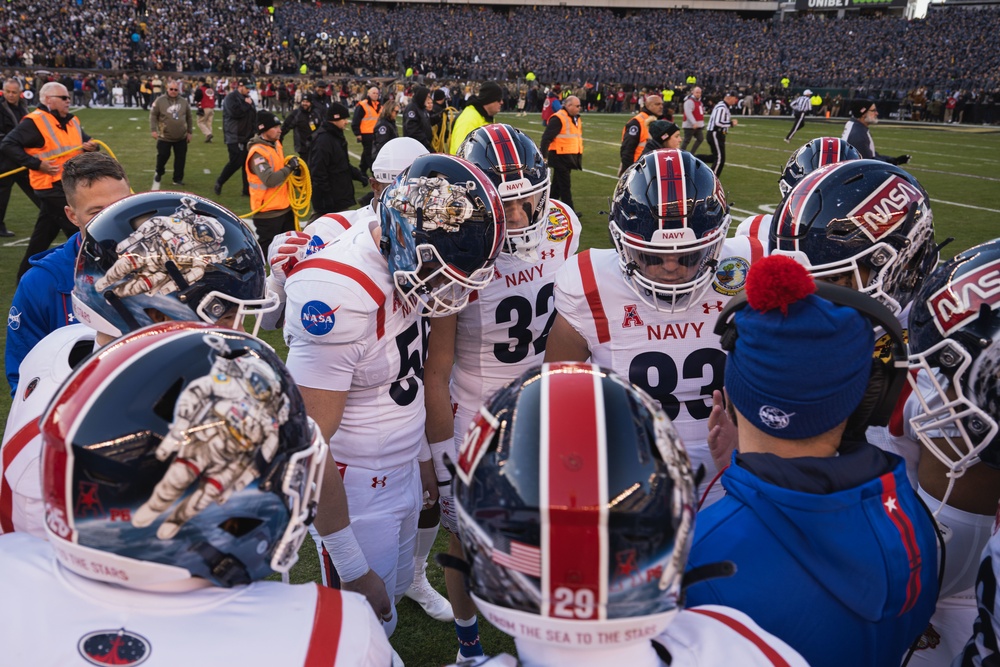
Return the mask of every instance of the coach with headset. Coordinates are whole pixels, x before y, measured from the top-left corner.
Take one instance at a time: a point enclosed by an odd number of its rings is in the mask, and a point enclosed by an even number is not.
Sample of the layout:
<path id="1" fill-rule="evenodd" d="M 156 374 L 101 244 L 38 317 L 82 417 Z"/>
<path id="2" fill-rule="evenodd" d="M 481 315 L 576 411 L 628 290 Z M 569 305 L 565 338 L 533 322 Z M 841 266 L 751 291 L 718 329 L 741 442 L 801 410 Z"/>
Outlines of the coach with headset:
<path id="1" fill-rule="evenodd" d="M 753 263 L 746 279 L 746 300 L 734 299 L 721 314 L 716 329 L 728 354 L 724 386 L 736 416 L 739 446 L 720 479 L 728 495 L 699 513 L 688 566 L 690 570 L 728 560 L 737 566 L 734 576 L 699 581 L 686 590 L 688 605 L 721 604 L 739 609 L 801 653 L 813 667 L 896 665 L 926 627 L 934 610 L 938 589 L 937 545 L 934 521 L 908 482 L 904 460 L 864 441 L 864 426 L 887 423 L 906 376 L 906 349 L 899 323 L 884 305 L 842 285 L 817 284 L 800 263 L 778 254 Z M 873 359 L 875 325 L 885 329 L 892 343 L 892 364 Z"/>

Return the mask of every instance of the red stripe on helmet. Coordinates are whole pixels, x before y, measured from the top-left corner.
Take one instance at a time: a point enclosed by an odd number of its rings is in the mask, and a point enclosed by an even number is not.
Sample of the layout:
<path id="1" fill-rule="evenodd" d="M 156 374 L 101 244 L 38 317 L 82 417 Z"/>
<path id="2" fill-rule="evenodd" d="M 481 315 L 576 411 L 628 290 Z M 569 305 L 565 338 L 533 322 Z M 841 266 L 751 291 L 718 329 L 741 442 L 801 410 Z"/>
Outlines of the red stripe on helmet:
<path id="1" fill-rule="evenodd" d="M 674 149 L 655 151 L 656 159 L 655 165 L 658 184 L 659 212 L 661 218 L 674 217 L 686 218 L 687 214 L 686 182 L 684 164 L 681 151 Z M 670 207 L 670 203 L 678 203 L 676 209 L 672 211 Z"/>
<path id="2" fill-rule="evenodd" d="M 540 504 L 542 511 L 542 590 L 548 604 L 543 616 L 581 620 L 601 620 L 606 617 L 608 567 L 607 562 L 607 446 L 601 378 L 598 373 L 567 373 L 553 372 L 542 378 L 542 424 L 540 460 Z"/>
<path id="3" fill-rule="evenodd" d="M 485 130 L 495 152 L 500 173 L 503 180 L 518 179 L 524 177 L 521 169 L 522 163 L 512 136 L 507 127 L 501 124 L 494 124 L 486 126 Z"/>

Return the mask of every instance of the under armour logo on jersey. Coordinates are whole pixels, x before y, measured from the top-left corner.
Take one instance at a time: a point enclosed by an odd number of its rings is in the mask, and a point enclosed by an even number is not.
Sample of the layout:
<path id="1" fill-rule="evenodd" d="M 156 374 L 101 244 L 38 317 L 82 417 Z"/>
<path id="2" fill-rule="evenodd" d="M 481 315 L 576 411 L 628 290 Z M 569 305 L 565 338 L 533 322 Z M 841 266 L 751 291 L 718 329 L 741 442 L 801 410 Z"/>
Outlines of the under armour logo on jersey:
<path id="1" fill-rule="evenodd" d="M 722 301 L 715 301 L 713 305 L 713 303 L 706 302 L 702 304 L 704 314 L 710 314 L 713 309 L 719 312 L 723 311 L 723 305 L 724 305 Z"/>
<path id="2" fill-rule="evenodd" d="M 377 476 L 372 477 L 372 482 L 371 486 L 374 490 L 374 488 L 385 488 L 387 476 L 383 476 L 380 480 Z"/>
<path id="3" fill-rule="evenodd" d="M 555 254 L 555 249 L 544 249 L 540 251 L 539 255 L 542 260 L 550 259 L 554 258 Z"/>
<path id="4" fill-rule="evenodd" d="M 622 328 L 629 328 L 634 326 L 639 327 L 643 326 L 643 322 L 638 313 L 637 304 L 631 304 L 627 305 L 624 305 L 624 319 L 622 323 Z"/>

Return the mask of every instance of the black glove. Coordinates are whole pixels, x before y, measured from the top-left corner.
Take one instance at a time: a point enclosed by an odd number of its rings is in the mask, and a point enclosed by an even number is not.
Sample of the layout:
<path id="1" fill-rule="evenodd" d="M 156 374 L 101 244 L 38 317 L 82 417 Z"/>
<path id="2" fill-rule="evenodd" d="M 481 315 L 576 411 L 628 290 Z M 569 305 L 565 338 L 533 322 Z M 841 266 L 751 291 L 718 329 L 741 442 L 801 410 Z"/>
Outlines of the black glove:
<path id="1" fill-rule="evenodd" d="M 297 176 L 301 175 L 301 167 L 299 158 L 296 155 L 290 158 L 288 165 L 291 167 L 291 172 Z"/>
<path id="2" fill-rule="evenodd" d="M 362 138 L 359 134 L 356 138 L 357 139 L 357 143 L 362 143 Z"/>
<path id="3" fill-rule="evenodd" d="M 899 165 L 907 164 L 911 159 L 911 155 L 905 154 L 895 158 L 894 164 Z"/>

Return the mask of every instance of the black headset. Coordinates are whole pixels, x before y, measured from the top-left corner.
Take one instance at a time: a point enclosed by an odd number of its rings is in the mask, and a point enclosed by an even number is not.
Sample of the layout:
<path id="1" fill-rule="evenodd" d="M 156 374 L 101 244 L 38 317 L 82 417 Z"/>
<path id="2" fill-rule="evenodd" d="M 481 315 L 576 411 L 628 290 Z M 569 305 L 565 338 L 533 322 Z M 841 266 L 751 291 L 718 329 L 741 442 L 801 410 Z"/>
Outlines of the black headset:
<path id="1" fill-rule="evenodd" d="M 890 420 L 898 398 L 905 384 L 908 371 L 907 349 L 902 328 L 898 320 L 886 306 L 872 298 L 851 288 L 822 282 L 816 282 L 816 295 L 837 305 L 849 307 L 866 317 L 874 328 L 880 328 L 889 336 L 891 344 L 891 357 L 888 363 L 873 357 L 869 381 L 865 394 L 849 418 L 845 433 L 848 438 L 862 437 L 867 426 L 886 426 Z M 734 318 L 736 312 L 748 306 L 745 291 L 728 302 L 718 318 L 714 331 L 720 338 L 720 345 L 724 351 L 730 352 L 734 349 L 738 333 Z"/>

